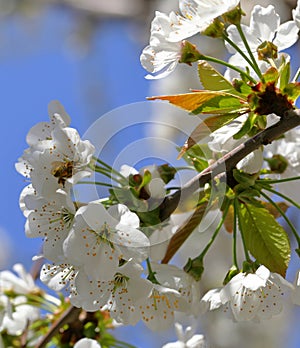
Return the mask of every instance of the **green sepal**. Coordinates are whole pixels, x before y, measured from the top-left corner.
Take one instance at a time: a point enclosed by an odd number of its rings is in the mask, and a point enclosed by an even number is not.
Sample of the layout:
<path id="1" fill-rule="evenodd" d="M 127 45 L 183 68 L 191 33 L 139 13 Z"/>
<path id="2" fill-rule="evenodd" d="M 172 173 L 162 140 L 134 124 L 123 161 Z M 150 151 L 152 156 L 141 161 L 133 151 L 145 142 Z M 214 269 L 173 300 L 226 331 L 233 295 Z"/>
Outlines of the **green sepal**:
<path id="1" fill-rule="evenodd" d="M 280 90 L 284 90 L 284 88 L 288 85 L 290 78 L 291 69 L 290 68 L 290 62 L 285 63 L 285 59 L 279 69 L 279 75 L 280 73 L 279 82 L 279 86 Z"/>
<path id="2" fill-rule="evenodd" d="M 279 77 L 279 73 L 277 69 L 274 67 L 270 67 L 263 75 L 265 83 L 276 83 Z"/>
<path id="3" fill-rule="evenodd" d="M 202 257 L 198 257 L 194 259 L 189 258 L 185 266 L 184 267 L 184 271 L 194 278 L 197 282 L 198 281 L 201 279 L 204 269 L 203 263 L 203 259 Z"/>
<path id="4" fill-rule="evenodd" d="M 287 84 L 283 90 L 283 94 L 287 95 L 291 100 L 295 103 L 298 98 L 300 95 L 300 83 L 298 82 L 295 82 Z"/>
<path id="5" fill-rule="evenodd" d="M 223 285 L 225 285 L 235 276 L 240 273 L 240 271 L 237 267 L 233 265 L 228 271 L 223 281 Z"/>
<path id="6" fill-rule="evenodd" d="M 232 83 L 233 86 L 235 90 L 244 96 L 247 96 L 253 92 L 251 86 L 247 85 L 249 84 L 243 80 L 235 79 L 234 79 Z"/>
<path id="7" fill-rule="evenodd" d="M 233 169 L 233 176 L 236 181 L 243 186 L 246 187 L 254 186 L 256 181 L 258 178 L 258 174 L 250 174 L 237 169 Z"/>

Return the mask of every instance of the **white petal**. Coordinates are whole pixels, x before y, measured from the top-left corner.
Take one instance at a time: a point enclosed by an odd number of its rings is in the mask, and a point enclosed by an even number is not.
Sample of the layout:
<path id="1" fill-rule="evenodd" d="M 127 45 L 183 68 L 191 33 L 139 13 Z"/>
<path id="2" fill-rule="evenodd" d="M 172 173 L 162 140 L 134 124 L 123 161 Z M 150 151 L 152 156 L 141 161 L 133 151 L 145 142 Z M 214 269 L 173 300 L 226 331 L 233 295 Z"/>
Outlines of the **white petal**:
<path id="1" fill-rule="evenodd" d="M 87 338 L 81 338 L 74 346 L 74 348 L 101 348 L 100 344 L 95 340 Z"/>
<path id="2" fill-rule="evenodd" d="M 299 29 L 294 21 L 289 21 L 285 23 L 284 23 L 279 27 L 275 38 L 273 42 L 278 48 L 281 51 L 294 45 L 298 39 L 298 35 Z"/>

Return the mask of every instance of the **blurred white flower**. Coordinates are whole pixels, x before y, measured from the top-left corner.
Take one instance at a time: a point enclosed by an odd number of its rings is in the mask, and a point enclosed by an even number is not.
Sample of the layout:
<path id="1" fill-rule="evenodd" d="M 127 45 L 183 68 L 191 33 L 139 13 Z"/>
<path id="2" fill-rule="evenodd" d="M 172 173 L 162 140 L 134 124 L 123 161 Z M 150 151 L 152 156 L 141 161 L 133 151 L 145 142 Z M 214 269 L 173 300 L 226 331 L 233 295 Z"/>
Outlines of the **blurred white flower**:
<path id="1" fill-rule="evenodd" d="M 243 115 L 235 119 L 231 122 L 215 131 L 210 134 L 210 139 L 211 139 L 208 143 L 209 148 L 214 152 L 224 154 L 230 151 L 250 138 L 248 136 L 244 136 L 239 139 L 234 139 L 234 135 L 241 129 L 245 121 L 246 121 L 247 115 Z M 261 170 L 263 162 L 263 151 L 261 147 L 248 155 L 244 158 L 237 164 L 237 168 L 246 172 L 250 174 L 256 173 Z"/>
<path id="2" fill-rule="evenodd" d="M 29 323 L 30 323 L 40 318 L 40 312 L 39 308 L 32 306 L 27 304 L 27 300 L 25 296 L 18 296 L 11 300 L 13 308 L 11 315 L 6 314 L 3 319 L 2 324 L 0 327 L 0 332 L 7 329 L 8 334 L 13 335 L 21 335 L 27 327 Z"/>
<path id="3" fill-rule="evenodd" d="M 295 278 L 294 285 L 294 289 L 291 296 L 292 300 L 293 303 L 299 305 L 300 305 L 300 270 L 298 270 L 298 271 Z"/>
<path id="4" fill-rule="evenodd" d="M 279 155 L 284 157 L 287 162 L 287 166 L 283 173 L 278 174 L 274 174 L 275 178 L 280 179 L 285 179 L 291 177 L 296 177 L 300 176 L 300 128 L 295 128 L 290 131 L 286 132 L 283 137 L 279 139 L 274 141 L 270 145 L 265 146 L 264 154 L 266 158 L 271 158 L 275 155 Z M 296 202 L 300 203 L 299 192 L 298 194 L 299 185 L 298 181 L 291 181 L 277 184 L 276 190 L 281 193 L 287 196 Z"/>
<path id="5" fill-rule="evenodd" d="M 17 275 L 8 270 L 0 271 L 0 293 L 3 293 L 5 291 L 12 291 L 17 294 L 22 294 L 20 295 L 27 294 L 33 292 L 38 289 L 30 273 L 27 273 L 23 265 L 19 263 L 13 266 L 13 270 L 17 273 Z"/>
<path id="6" fill-rule="evenodd" d="M 292 15 L 295 22 L 298 28 L 300 28 L 300 1 L 298 0 L 297 3 L 297 4 L 296 8 L 292 10 Z"/>
<path id="7" fill-rule="evenodd" d="M 183 331 L 183 326 L 179 323 L 176 322 L 174 325 L 175 325 L 175 329 L 177 336 L 179 340 L 178 341 L 165 344 L 162 348 L 205 348 L 206 346 L 205 340 L 203 335 L 198 334 L 194 335 L 193 330 L 191 326 L 189 326 L 184 330 Z"/>
<path id="8" fill-rule="evenodd" d="M 95 340 L 87 338 L 83 338 L 81 339 L 75 343 L 74 348 L 101 348 L 101 345 Z"/>

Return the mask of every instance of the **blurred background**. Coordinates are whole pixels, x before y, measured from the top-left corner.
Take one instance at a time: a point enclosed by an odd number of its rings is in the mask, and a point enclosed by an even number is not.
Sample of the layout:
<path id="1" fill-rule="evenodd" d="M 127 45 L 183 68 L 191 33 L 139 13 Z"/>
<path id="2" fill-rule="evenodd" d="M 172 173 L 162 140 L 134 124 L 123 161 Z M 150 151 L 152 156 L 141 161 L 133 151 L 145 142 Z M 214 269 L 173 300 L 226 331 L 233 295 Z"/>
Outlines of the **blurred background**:
<path id="1" fill-rule="evenodd" d="M 169 77 L 160 81 L 149 81 L 144 79 L 146 73 L 140 65 L 139 57 L 142 50 L 148 43 L 151 23 L 155 9 L 167 12 L 178 9 L 178 0 L 0 0 L 0 60 L 1 118 L 0 157 L 1 165 L 0 180 L 2 184 L 0 210 L 0 268 L 5 269 L 20 261 L 30 270 L 33 257 L 40 248 L 40 241 L 35 239 L 29 240 L 24 235 L 24 218 L 19 209 L 18 201 L 20 192 L 25 185 L 24 179 L 14 170 L 14 164 L 27 146 L 25 140 L 28 130 L 36 123 L 47 120 L 47 104 L 54 99 L 60 100 L 72 118 L 72 124 L 82 135 L 102 115 L 120 106 L 143 101 L 148 95 L 169 94 L 186 91 L 190 88 L 200 88 L 199 83 L 195 78 L 195 69 L 181 66 Z M 207 335 L 213 348 L 265 347 L 280 348 L 299 348 L 300 336 L 297 324 L 300 318 L 298 310 L 287 310 L 280 318 L 260 324 L 238 325 L 224 318 L 211 313 L 202 319 L 199 326 Z M 151 333 L 140 323 L 136 328 L 123 328 L 116 330 L 116 335 L 140 348 L 159 347 L 170 340 L 176 340 L 172 329 L 167 333 Z M 205 274 L 203 291 L 220 285 L 219 281 L 226 272 L 228 258 L 224 244 L 230 246 L 230 239 L 225 233 L 209 256 L 211 273 Z M 291 18 L 291 10 L 296 4 L 295 0 L 253 1 L 243 0 L 242 5 L 246 12 L 258 3 L 266 7 L 270 2 L 274 5 L 283 22 Z M 155 122 L 144 131 L 149 135 L 167 138 L 181 146 L 182 140 L 175 127 L 157 127 Z M 169 107 L 156 109 L 154 105 L 151 109 L 153 120 L 180 123 L 182 113 Z M 223 43 L 203 38 L 198 43 L 205 54 L 226 57 Z M 126 134 L 128 145 L 140 137 L 140 131 L 133 129 Z M 190 252 L 194 243 L 199 243 L 199 235 L 196 240 L 186 244 L 181 254 L 183 261 Z M 288 276 L 291 281 L 300 262 L 294 257 Z M 299 55 L 299 45 L 295 45 L 289 52 L 294 59 Z M 289 214 L 298 226 L 295 210 L 291 208 Z M 112 144 L 117 151 L 123 144 Z M 201 233 L 201 238 L 205 238 L 205 233 Z M 215 277 L 215 270 L 220 278 Z"/>

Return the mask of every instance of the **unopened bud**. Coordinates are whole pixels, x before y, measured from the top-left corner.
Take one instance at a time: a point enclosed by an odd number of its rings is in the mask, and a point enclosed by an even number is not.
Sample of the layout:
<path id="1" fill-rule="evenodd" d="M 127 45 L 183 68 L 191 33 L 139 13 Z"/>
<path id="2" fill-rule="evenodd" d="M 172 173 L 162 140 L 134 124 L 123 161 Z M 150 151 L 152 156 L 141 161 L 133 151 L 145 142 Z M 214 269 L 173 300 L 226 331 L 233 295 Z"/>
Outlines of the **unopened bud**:
<path id="1" fill-rule="evenodd" d="M 258 55 L 258 59 L 261 60 L 268 61 L 268 59 L 277 59 L 278 55 L 278 49 L 276 45 L 269 41 L 264 41 L 263 43 L 258 46 L 257 51 Z"/>
<path id="2" fill-rule="evenodd" d="M 245 16 L 245 14 L 240 7 L 241 6 L 239 6 L 234 9 L 222 15 L 225 21 L 231 24 L 237 25 L 240 24 L 242 16 Z"/>
<path id="3" fill-rule="evenodd" d="M 191 63 L 196 62 L 200 60 L 202 56 L 200 52 L 197 50 L 196 45 L 193 44 L 188 41 L 184 40 L 182 43 L 181 56 L 179 60 L 179 63 L 185 63 L 189 65 L 191 65 Z"/>
<path id="4" fill-rule="evenodd" d="M 215 19 L 212 24 L 209 25 L 202 33 L 203 35 L 214 38 L 219 38 L 223 37 L 224 31 L 224 23 L 222 23 L 219 19 Z"/>
<path id="5" fill-rule="evenodd" d="M 275 154 L 270 158 L 265 159 L 267 162 L 270 168 L 273 173 L 279 174 L 283 173 L 286 169 L 288 165 L 288 163 L 287 159 L 283 156 L 279 154 Z"/>

